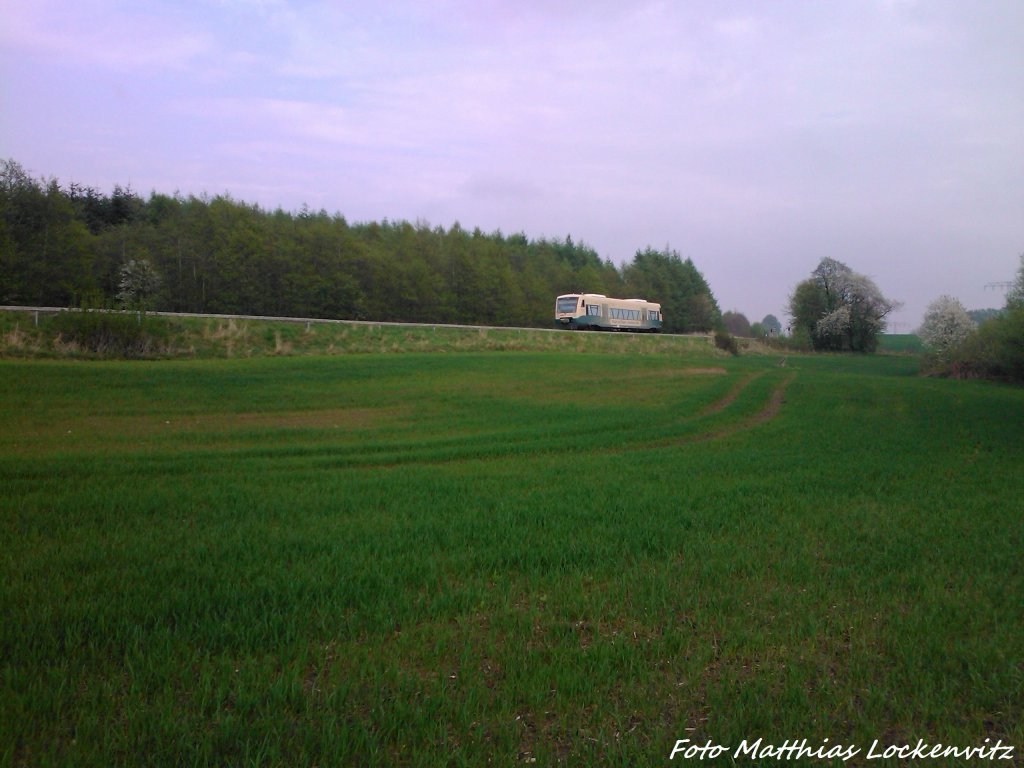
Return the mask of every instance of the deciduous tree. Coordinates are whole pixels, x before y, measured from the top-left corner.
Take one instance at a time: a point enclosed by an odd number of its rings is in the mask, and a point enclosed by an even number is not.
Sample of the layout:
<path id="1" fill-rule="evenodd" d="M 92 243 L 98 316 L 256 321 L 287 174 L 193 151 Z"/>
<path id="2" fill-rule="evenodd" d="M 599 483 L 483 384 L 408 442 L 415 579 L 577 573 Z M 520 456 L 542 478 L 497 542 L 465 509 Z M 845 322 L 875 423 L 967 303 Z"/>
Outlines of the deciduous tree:
<path id="1" fill-rule="evenodd" d="M 834 259 L 824 258 L 812 273 L 812 277 L 798 284 L 790 300 L 789 311 L 795 327 L 808 335 L 814 348 L 821 350 L 872 352 L 877 348 L 877 337 L 883 331 L 885 318 L 900 304 L 884 297 L 874 281 Z"/>
<path id="2" fill-rule="evenodd" d="M 1010 290 L 1007 295 L 1006 302 L 1007 309 L 1024 309 L 1024 252 L 1020 257 L 1020 265 L 1014 282 Z"/>
<path id="3" fill-rule="evenodd" d="M 159 274 L 146 258 L 130 259 L 121 269 L 117 299 L 125 308 L 136 309 L 149 309 L 151 302 L 162 282 Z"/>
<path id="4" fill-rule="evenodd" d="M 753 335 L 751 325 L 746 317 L 743 313 L 735 311 L 727 311 L 722 314 L 722 322 L 726 330 L 734 336 L 748 338 Z"/>
<path id="5" fill-rule="evenodd" d="M 782 330 L 782 325 L 778 318 L 772 314 L 767 314 L 760 323 L 765 332 L 769 335 L 779 335 Z"/>
<path id="6" fill-rule="evenodd" d="M 950 355 L 971 333 L 976 327 L 960 301 L 945 294 L 929 304 L 922 325 L 917 332 L 930 355 L 937 361 L 944 362 L 948 360 Z"/>

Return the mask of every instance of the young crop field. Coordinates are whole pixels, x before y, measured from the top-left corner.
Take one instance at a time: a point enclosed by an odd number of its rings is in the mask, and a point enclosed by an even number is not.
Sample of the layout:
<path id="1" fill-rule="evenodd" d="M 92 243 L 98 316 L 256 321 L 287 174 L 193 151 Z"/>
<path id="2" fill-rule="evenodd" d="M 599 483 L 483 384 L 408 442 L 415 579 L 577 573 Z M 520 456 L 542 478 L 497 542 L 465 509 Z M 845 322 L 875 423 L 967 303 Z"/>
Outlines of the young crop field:
<path id="1" fill-rule="evenodd" d="M 921 353 L 925 350 L 921 338 L 915 334 L 883 334 L 878 337 L 879 343 L 879 350 L 883 352 L 917 354 Z"/>
<path id="2" fill-rule="evenodd" d="M 1013 761 L 929 759 L 923 765 L 1022 764 L 1024 749 L 1024 390 L 990 384 L 921 378 L 911 357 L 720 356 L 681 347 L 665 354 L 586 350 L 420 353 L 124 362 L 31 360 L 0 361 L 0 568 L 0 760 L 5 765 L 473 766 L 480 765 L 907 765 L 893 749 L 919 744 L 1013 749 Z M 789 760 L 737 747 L 759 740 L 761 750 L 799 739 L 823 753 L 836 744 L 857 754 Z M 672 751 L 684 740 L 728 748 L 703 760 Z"/>

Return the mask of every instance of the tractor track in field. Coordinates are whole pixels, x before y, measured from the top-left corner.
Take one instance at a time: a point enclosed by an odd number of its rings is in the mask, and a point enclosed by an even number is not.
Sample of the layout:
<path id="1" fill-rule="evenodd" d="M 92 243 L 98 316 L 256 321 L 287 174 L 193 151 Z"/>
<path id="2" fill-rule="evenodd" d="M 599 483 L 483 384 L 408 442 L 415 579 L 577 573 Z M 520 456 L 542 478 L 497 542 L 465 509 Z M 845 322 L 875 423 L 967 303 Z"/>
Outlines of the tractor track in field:
<path id="1" fill-rule="evenodd" d="M 755 429 L 776 417 L 785 401 L 785 390 L 796 377 L 796 373 L 791 373 L 774 388 L 765 401 L 763 407 L 755 413 L 737 422 L 718 428 L 676 438 L 668 438 L 655 443 L 635 447 L 630 450 L 641 450 L 653 447 L 672 447 L 721 440 L 736 434 Z M 746 377 L 733 386 L 725 396 L 707 406 L 697 413 L 697 417 L 703 417 L 719 413 L 732 404 L 749 385 L 763 376 L 764 371 Z"/>
<path id="2" fill-rule="evenodd" d="M 592 449 L 585 453 L 590 456 L 615 455 L 715 441 L 757 428 L 775 418 L 785 402 L 785 390 L 796 377 L 796 373 L 791 373 L 770 392 L 759 410 L 737 422 L 718 428 L 679 437 L 670 437 L 648 442 L 638 441 L 625 445 Z M 392 469 L 405 466 L 434 466 L 457 465 L 473 462 L 493 462 L 506 460 L 512 455 L 526 452 L 513 450 L 508 453 L 491 453 L 456 455 L 446 458 L 419 458 L 411 456 L 377 462 L 351 463 L 336 468 L 367 470 Z M 749 385 L 763 376 L 764 371 L 745 377 L 730 389 L 725 395 L 694 414 L 695 419 L 719 413 L 731 405 Z M 539 445 L 530 452 L 537 456 L 565 451 L 564 447 Z M 522 448 L 523 444 L 514 441 L 507 444 L 511 449 Z"/>
<path id="3" fill-rule="evenodd" d="M 610 455 L 706 442 L 724 439 L 733 435 L 754 429 L 767 423 L 778 415 L 785 400 L 785 391 L 796 377 L 796 373 L 791 373 L 771 391 L 760 410 L 738 422 L 716 429 L 676 438 L 670 438 L 648 443 L 639 442 L 624 447 L 608 448 L 589 451 L 588 455 Z M 766 372 L 760 372 L 745 377 L 736 384 L 721 398 L 706 406 L 694 415 L 698 418 L 718 414 L 732 404 L 749 385 L 763 376 Z M 502 458 L 493 456 L 485 457 L 481 455 L 480 460 L 490 460 Z"/>
<path id="4" fill-rule="evenodd" d="M 760 372 L 748 375 L 738 380 L 728 392 L 721 398 L 709 404 L 696 413 L 696 417 L 703 417 L 717 414 L 732 404 L 744 389 L 756 380 L 763 376 L 765 372 Z"/>
<path id="5" fill-rule="evenodd" d="M 792 373 L 777 385 L 768 398 L 763 408 L 756 413 L 740 422 L 718 430 L 695 436 L 681 442 L 700 442 L 725 438 L 737 433 L 753 429 L 766 423 L 776 417 L 785 401 L 785 392 L 790 383 L 795 379 L 796 374 Z M 747 380 L 747 384 L 761 374 Z"/>
<path id="6" fill-rule="evenodd" d="M 318 465 L 321 469 L 384 470 L 407 466 L 434 466 L 457 465 L 476 461 L 490 462 L 507 460 L 514 455 L 530 455 L 539 456 L 564 451 L 566 447 L 541 444 L 530 446 L 513 440 L 503 444 L 507 451 L 464 452 L 466 447 L 453 442 L 449 447 L 450 454 L 446 457 L 417 456 L 413 453 L 399 454 L 362 461 L 327 455 L 312 460 L 306 468 Z M 793 371 L 774 387 L 756 412 L 737 421 L 717 428 L 712 424 L 703 430 L 692 434 L 664 437 L 645 442 L 640 435 L 632 442 L 615 446 L 599 447 L 586 451 L 588 456 L 613 455 L 689 445 L 720 440 L 757 428 L 774 419 L 779 413 L 785 401 L 786 390 L 797 374 Z M 759 372 L 745 376 L 734 384 L 726 394 L 695 412 L 680 424 L 718 414 L 730 407 L 752 383 L 762 378 L 766 372 Z M 494 437 L 500 441 L 500 434 Z"/>

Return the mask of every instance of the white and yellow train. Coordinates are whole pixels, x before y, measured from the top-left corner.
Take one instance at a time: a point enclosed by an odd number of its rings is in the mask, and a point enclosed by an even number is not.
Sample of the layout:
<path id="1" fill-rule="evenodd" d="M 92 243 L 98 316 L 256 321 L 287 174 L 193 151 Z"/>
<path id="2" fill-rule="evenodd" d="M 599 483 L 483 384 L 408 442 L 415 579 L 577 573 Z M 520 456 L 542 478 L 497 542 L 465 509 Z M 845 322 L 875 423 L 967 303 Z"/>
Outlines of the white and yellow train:
<path id="1" fill-rule="evenodd" d="M 610 331 L 661 332 L 663 320 L 660 304 L 647 301 L 643 299 L 613 299 L 600 294 L 583 293 L 561 295 L 557 297 L 555 307 L 555 323 L 557 327 L 574 330 L 605 330 Z"/>

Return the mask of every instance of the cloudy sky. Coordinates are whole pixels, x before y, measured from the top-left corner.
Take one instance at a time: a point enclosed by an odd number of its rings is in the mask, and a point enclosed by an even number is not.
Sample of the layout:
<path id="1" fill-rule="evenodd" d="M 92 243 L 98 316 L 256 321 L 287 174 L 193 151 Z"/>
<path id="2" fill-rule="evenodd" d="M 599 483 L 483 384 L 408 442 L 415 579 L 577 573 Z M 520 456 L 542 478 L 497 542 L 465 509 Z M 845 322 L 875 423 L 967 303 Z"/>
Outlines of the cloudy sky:
<path id="1" fill-rule="evenodd" d="M 1019 0 L 902 0 L 630 2 L 626 0 L 450 0 L 339 2 L 303 0 L 0 0 L 0 157 L 15 159 L 32 174 L 109 190 L 128 183 L 139 193 L 224 194 L 272 209 L 324 208 L 355 221 L 401 219 L 539 237 L 573 237 L 620 264 L 644 246 L 669 247 L 692 259 L 708 280 L 723 310 L 740 310 L 752 320 L 784 312 L 790 289 L 828 255 L 874 278 L 886 295 L 906 302 L 895 318 L 897 331 L 916 327 L 929 301 L 948 292 L 972 308 L 1003 305 L 1003 295 L 984 284 L 1012 279 L 1024 248 L 1024 4 Z"/>

